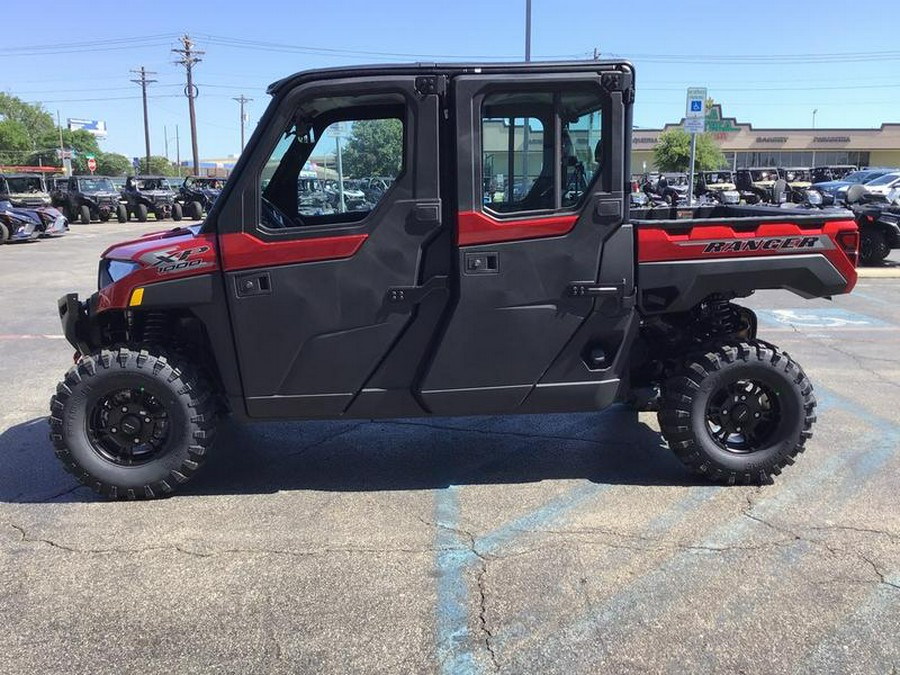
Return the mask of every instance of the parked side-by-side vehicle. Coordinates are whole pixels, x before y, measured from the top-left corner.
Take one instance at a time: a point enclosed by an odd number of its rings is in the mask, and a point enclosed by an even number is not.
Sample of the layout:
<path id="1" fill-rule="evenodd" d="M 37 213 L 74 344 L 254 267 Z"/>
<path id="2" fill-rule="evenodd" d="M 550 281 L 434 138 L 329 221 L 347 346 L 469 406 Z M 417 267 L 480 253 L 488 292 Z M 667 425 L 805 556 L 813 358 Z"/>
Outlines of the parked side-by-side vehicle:
<path id="1" fill-rule="evenodd" d="M 634 70 L 625 60 L 564 63 L 409 65 L 331 69 L 299 73 L 271 85 L 272 100 L 226 185 L 202 224 L 165 231 L 111 246 L 99 261 L 98 290 L 87 299 L 70 292 L 58 301 L 63 331 L 78 354 L 50 401 L 50 434 L 62 464 L 89 487 L 111 498 L 145 498 L 169 494 L 187 482 L 212 455 L 218 420 L 347 419 L 596 411 L 618 402 L 656 411 L 667 445 L 691 469 L 721 483 L 767 483 L 803 452 L 817 417 L 812 384 L 797 361 L 760 336 L 755 313 L 738 302 L 760 289 L 787 289 L 806 299 L 849 293 L 855 285 L 859 232 L 850 211 L 722 204 L 631 209 L 631 141 Z M 349 209 L 314 208 L 300 187 L 308 161 L 333 148 L 333 128 L 387 120 L 385 142 L 401 151 L 384 192 Z M 526 123 L 532 152 L 527 168 L 514 154 Z M 306 195 L 327 194 L 327 186 L 309 185 Z M 485 185 L 508 187 L 485 196 Z"/>

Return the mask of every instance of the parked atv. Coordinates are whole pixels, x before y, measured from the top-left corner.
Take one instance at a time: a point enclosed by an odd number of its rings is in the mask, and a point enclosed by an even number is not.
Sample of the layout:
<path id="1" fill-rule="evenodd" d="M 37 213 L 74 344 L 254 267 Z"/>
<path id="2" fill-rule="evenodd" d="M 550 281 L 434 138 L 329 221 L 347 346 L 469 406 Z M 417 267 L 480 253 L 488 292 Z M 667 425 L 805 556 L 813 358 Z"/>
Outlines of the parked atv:
<path id="1" fill-rule="evenodd" d="M 698 173 L 696 182 L 695 193 L 698 197 L 705 197 L 710 201 L 722 204 L 738 204 L 740 200 L 740 195 L 736 188 L 734 174 L 729 170 L 718 170 L 716 171 L 702 171 Z"/>
<path id="2" fill-rule="evenodd" d="M 43 237 L 61 236 L 68 231 L 68 221 L 62 213 L 53 207 L 38 207 L 34 209 L 15 207 L 8 200 L 0 201 L 0 244 L 27 241 Z"/>
<path id="3" fill-rule="evenodd" d="M 126 206 L 128 218 L 136 217 L 139 222 L 146 222 L 149 213 L 153 213 L 158 221 L 170 218 L 179 222 L 183 216 L 182 205 L 175 201 L 176 193 L 165 176 L 138 176 L 127 178 L 122 193 Z"/>
<path id="4" fill-rule="evenodd" d="M 89 224 L 93 218 L 107 223 L 114 214 L 120 224 L 126 222 L 128 218 L 127 208 L 119 192 L 108 177 L 98 176 L 73 176 L 68 181 L 67 190 L 62 196 L 63 209 L 72 221 L 79 219 L 82 224 Z"/>
<path id="5" fill-rule="evenodd" d="M 802 167 L 778 168 L 778 176 L 787 183 L 789 189 L 787 197 L 788 201 L 797 204 L 802 204 L 807 202 L 807 198 L 806 194 L 812 184 L 811 169 Z"/>
<path id="6" fill-rule="evenodd" d="M 51 206 L 51 200 L 46 188 L 43 178 L 40 174 L 9 174 L 0 176 L 0 201 L 9 201 L 14 207 L 35 208 L 33 207 Z"/>
<path id="7" fill-rule="evenodd" d="M 209 212 L 213 204 L 221 193 L 225 180 L 219 178 L 209 177 L 189 176 L 184 179 L 179 189 L 179 195 L 176 199 L 181 205 L 184 213 L 193 220 L 201 220 L 204 212 Z"/>
<path id="8" fill-rule="evenodd" d="M 877 265 L 887 257 L 892 249 L 900 249 L 900 188 L 895 188 L 886 196 L 864 194 L 864 186 L 852 186 L 848 192 L 847 201 L 855 215 L 860 234 L 860 265 Z"/>

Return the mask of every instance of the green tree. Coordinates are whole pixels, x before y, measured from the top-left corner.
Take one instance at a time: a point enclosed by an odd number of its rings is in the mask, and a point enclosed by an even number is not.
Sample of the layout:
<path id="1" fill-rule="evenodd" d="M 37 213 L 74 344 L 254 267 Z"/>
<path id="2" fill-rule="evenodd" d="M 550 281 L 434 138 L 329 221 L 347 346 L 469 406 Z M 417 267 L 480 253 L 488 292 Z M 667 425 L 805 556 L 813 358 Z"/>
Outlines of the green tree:
<path id="1" fill-rule="evenodd" d="M 383 119 L 381 120 L 365 120 L 354 123 L 351 136 L 342 151 L 342 167 L 345 175 L 358 178 L 370 176 L 381 176 L 396 177 L 399 173 L 402 162 L 402 140 L 403 134 L 402 121 L 395 119 Z"/>
<path id="2" fill-rule="evenodd" d="M 11 119 L 0 120 L 0 164 L 20 164 L 32 147 L 26 128 L 21 122 Z"/>
<path id="3" fill-rule="evenodd" d="M 97 157 L 97 173 L 101 175 L 118 176 L 130 174 L 133 170 L 131 159 L 123 155 L 115 153 L 101 153 Z"/>
<path id="4" fill-rule="evenodd" d="M 87 167 L 87 155 L 92 155 L 98 159 L 101 153 L 96 136 L 84 130 L 71 131 L 63 128 L 62 133 L 63 145 L 66 149 L 74 151 L 75 155 L 72 160 L 73 173 L 89 173 Z M 39 137 L 37 145 L 38 150 L 29 157 L 29 164 L 56 165 L 60 163 L 57 154 L 60 132 L 56 128 Z"/>
<path id="5" fill-rule="evenodd" d="M 29 143 L 29 149 L 42 147 L 39 140 L 47 134 L 55 132 L 56 127 L 53 117 L 39 104 L 28 103 L 19 98 L 7 93 L 0 93 L 0 118 L 13 121 L 19 123 L 27 136 Z"/>
<path id="6" fill-rule="evenodd" d="M 149 167 L 148 168 L 146 158 L 142 157 L 140 160 L 140 167 L 138 173 L 146 175 L 159 175 L 172 176 L 177 174 L 175 168 L 169 160 L 163 156 L 155 156 L 151 155 Z"/>
<path id="7" fill-rule="evenodd" d="M 657 168 L 662 171 L 677 172 L 684 172 L 690 169 L 690 150 L 691 142 L 690 135 L 680 127 L 660 133 L 654 151 L 654 161 Z M 725 158 L 715 141 L 707 134 L 697 134 L 695 169 L 701 171 L 714 170 L 725 166 Z"/>

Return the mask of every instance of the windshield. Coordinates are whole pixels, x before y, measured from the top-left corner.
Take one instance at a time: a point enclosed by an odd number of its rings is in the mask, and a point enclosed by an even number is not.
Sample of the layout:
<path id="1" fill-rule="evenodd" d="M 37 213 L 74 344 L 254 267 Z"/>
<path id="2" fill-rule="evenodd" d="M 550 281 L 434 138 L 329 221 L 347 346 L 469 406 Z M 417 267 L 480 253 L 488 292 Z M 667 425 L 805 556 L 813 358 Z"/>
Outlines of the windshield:
<path id="1" fill-rule="evenodd" d="M 883 175 L 886 172 L 866 171 L 858 171 L 847 175 L 843 180 L 848 183 L 855 184 L 863 184 L 868 182 Z"/>
<path id="2" fill-rule="evenodd" d="M 154 190 L 169 190 L 171 189 L 166 178 L 148 178 L 135 181 L 138 189 L 151 191 Z"/>
<path id="3" fill-rule="evenodd" d="M 810 171 L 803 169 L 786 169 L 785 172 L 787 182 L 810 182 L 811 178 Z"/>
<path id="4" fill-rule="evenodd" d="M 115 188 L 111 180 L 107 178 L 84 178 L 79 180 L 79 186 L 82 192 L 88 193 L 103 192 L 114 192 Z"/>
<path id="5" fill-rule="evenodd" d="M 752 181 L 774 181 L 778 179 L 778 173 L 774 169 L 770 170 L 750 170 Z"/>
<path id="6" fill-rule="evenodd" d="M 895 181 L 900 177 L 900 173 L 890 173 L 882 176 L 866 183 L 868 185 L 874 186 L 885 185 L 889 185 Z"/>
<path id="7" fill-rule="evenodd" d="M 707 172 L 705 175 L 705 179 L 708 184 L 714 184 L 733 183 L 733 178 L 730 171 L 724 172 Z"/>
<path id="8" fill-rule="evenodd" d="M 34 176 L 27 176 L 23 177 L 7 177 L 8 188 L 10 193 L 32 193 L 43 192 L 44 190 L 40 177 Z"/>

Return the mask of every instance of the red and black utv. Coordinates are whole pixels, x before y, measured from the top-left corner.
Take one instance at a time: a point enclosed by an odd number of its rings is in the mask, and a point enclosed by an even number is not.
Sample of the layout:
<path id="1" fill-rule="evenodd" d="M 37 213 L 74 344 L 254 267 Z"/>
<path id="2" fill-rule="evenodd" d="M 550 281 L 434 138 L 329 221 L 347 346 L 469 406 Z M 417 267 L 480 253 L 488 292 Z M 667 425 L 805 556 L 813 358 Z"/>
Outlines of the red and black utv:
<path id="1" fill-rule="evenodd" d="M 629 191 L 634 68 L 623 61 L 579 63 L 363 67 L 303 72 L 271 85 L 272 102 L 205 223 L 112 246 L 100 260 L 99 290 L 85 301 L 70 293 L 58 303 L 65 334 L 79 354 L 51 401 L 50 431 L 59 458 L 81 481 L 113 499 L 167 495 L 193 476 L 211 451 L 218 417 L 227 413 L 240 420 L 397 417 L 595 411 L 620 401 L 658 409 L 661 429 L 672 450 L 692 468 L 719 482 L 767 482 L 802 450 L 816 416 L 812 386 L 795 360 L 758 338 L 754 312 L 731 302 L 761 289 L 787 289 L 807 298 L 850 292 L 856 281 L 857 227 L 847 211 L 726 205 L 629 210 Z M 336 208 L 311 211 L 302 206 L 299 186 L 311 173 L 336 184 L 376 172 L 392 181 L 376 203 L 338 201 Z M 343 164 L 313 165 L 309 157 L 341 152 Z"/>

